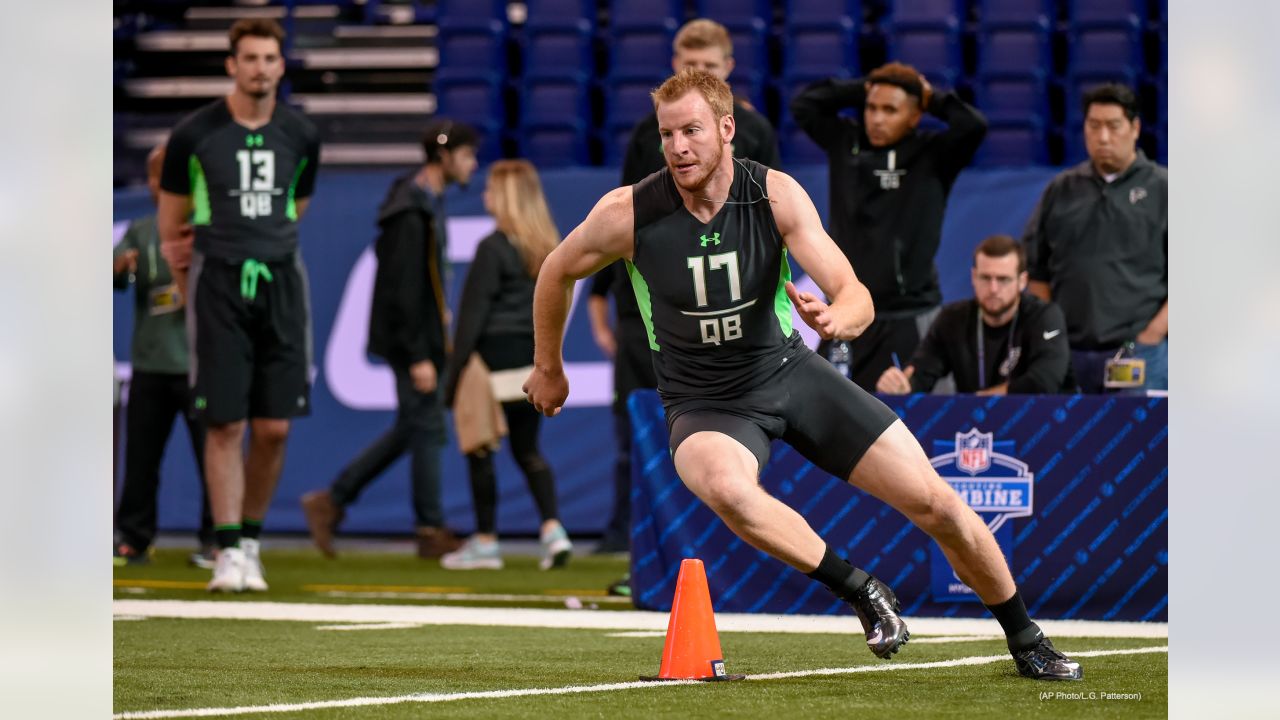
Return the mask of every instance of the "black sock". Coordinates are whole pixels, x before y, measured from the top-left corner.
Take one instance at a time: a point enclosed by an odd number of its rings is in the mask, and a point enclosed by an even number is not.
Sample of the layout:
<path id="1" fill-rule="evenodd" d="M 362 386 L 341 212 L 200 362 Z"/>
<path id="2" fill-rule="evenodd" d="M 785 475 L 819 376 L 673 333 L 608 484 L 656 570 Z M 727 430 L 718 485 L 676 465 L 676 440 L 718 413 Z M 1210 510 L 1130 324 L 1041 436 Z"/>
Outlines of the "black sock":
<path id="1" fill-rule="evenodd" d="M 262 521 L 245 518 L 242 521 L 241 534 L 243 538 L 252 539 L 256 540 L 260 538 L 262 527 Z"/>
<path id="2" fill-rule="evenodd" d="M 1014 595 L 1008 600 L 999 604 L 986 606 L 1001 625 L 1006 635 L 1010 651 L 1017 651 L 1031 646 L 1037 643 L 1041 636 L 1039 628 L 1030 618 L 1019 591 L 1015 591 Z"/>
<path id="3" fill-rule="evenodd" d="M 842 598 L 847 598 L 860 589 L 871 576 L 859 568 L 853 566 L 834 552 L 831 548 L 827 545 L 824 555 L 817 568 L 807 575 L 827 586 L 838 596 Z"/>
<path id="4" fill-rule="evenodd" d="M 242 529 L 240 524 L 227 524 L 215 526 L 215 536 L 217 545 L 219 549 L 225 549 L 239 546 L 239 542 L 242 534 Z"/>

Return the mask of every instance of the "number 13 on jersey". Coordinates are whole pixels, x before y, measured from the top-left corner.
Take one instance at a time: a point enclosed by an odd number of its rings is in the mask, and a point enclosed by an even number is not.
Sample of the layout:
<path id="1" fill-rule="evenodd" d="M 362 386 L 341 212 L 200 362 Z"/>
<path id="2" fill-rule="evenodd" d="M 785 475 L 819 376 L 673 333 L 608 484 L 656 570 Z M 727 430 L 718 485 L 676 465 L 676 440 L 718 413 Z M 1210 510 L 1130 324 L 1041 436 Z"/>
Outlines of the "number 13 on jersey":
<path id="1" fill-rule="evenodd" d="M 272 196 L 281 192 L 275 188 L 275 165 L 274 150 L 241 150 L 236 152 L 236 158 L 239 166 L 240 182 L 239 194 L 242 216 L 252 218 L 272 215 Z"/>

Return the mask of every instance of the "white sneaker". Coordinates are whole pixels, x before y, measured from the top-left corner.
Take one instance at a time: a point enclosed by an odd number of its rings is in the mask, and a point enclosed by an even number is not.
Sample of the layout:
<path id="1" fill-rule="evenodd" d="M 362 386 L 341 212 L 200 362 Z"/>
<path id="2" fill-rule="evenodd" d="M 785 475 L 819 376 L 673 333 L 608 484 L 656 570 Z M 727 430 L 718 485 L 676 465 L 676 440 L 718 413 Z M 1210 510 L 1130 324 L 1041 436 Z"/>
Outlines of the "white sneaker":
<path id="1" fill-rule="evenodd" d="M 242 592 L 245 588 L 245 570 L 246 560 L 244 551 L 239 547 L 223 548 L 218 553 L 212 578 L 206 589 L 211 592 Z"/>
<path id="2" fill-rule="evenodd" d="M 240 544 L 245 556 L 244 575 L 244 585 L 246 590 L 257 592 L 265 592 L 269 589 L 264 577 L 265 571 L 260 556 L 260 541 L 256 539 L 242 538 Z"/>
<path id="3" fill-rule="evenodd" d="M 540 570 L 547 570 L 566 566 L 571 558 L 573 546 L 563 526 L 559 525 L 553 529 L 543 534 L 540 540 L 542 552 L 542 557 L 539 563 Z"/>
<path id="4" fill-rule="evenodd" d="M 504 568 L 504 563 L 500 554 L 498 542 L 479 542 L 473 538 L 467 540 L 463 546 L 455 551 L 441 556 L 440 561 L 442 567 L 451 570 L 492 569 L 497 570 Z"/>

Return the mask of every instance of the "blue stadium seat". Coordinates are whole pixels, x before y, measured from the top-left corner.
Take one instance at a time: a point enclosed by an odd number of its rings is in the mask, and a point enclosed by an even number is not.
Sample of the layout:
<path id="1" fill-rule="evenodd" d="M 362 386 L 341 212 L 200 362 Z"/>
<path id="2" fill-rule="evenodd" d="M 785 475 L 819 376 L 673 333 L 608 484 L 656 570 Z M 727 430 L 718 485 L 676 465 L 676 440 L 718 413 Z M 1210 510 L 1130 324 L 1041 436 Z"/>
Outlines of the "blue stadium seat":
<path id="1" fill-rule="evenodd" d="M 766 79 L 770 76 L 770 65 L 768 60 L 766 35 L 763 23 L 730 30 L 730 36 L 733 44 L 735 67 L 729 79 L 735 93 L 744 96 L 758 109 L 763 107 L 763 91 Z"/>
<path id="2" fill-rule="evenodd" d="M 587 165 L 591 162 L 586 131 L 582 127 L 567 125 L 535 125 L 523 128 L 520 134 L 520 151 L 522 156 L 540 169 Z"/>
<path id="3" fill-rule="evenodd" d="M 1143 67 L 1142 42 L 1140 32 L 1126 28 L 1100 28 L 1075 31 L 1069 34 L 1069 52 L 1068 75 L 1091 75 L 1108 74 L 1136 78 Z"/>
<path id="4" fill-rule="evenodd" d="M 801 29 L 826 28 L 836 25 L 843 25 L 846 18 L 856 25 L 862 21 L 862 0 L 787 0 L 784 15 L 785 24 L 790 30 Z"/>
<path id="5" fill-rule="evenodd" d="M 796 125 L 789 121 L 784 121 L 780 137 L 780 152 L 783 163 L 788 167 L 798 165 L 827 164 L 828 157 L 825 151 L 815 143 Z"/>
<path id="6" fill-rule="evenodd" d="M 753 26 L 758 23 L 764 25 L 771 22 L 773 13 L 772 2 L 768 0 L 694 0 L 695 13 L 697 17 L 712 19 L 730 29 L 739 29 Z"/>
<path id="7" fill-rule="evenodd" d="M 600 130 L 599 135 L 604 151 L 603 160 L 605 165 L 622 166 L 627 148 L 630 141 L 633 128 L 619 126 Z M 658 142 L 657 137 L 654 142 Z"/>
<path id="8" fill-rule="evenodd" d="M 606 89 L 605 104 L 606 108 L 605 125 L 610 129 L 625 128 L 629 130 L 642 118 L 653 112 L 653 104 L 649 93 L 662 82 L 665 77 L 652 77 L 648 79 L 641 79 L 612 83 Z"/>
<path id="9" fill-rule="evenodd" d="M 1067 3 L 1068 9 L 1068 21 L 1071 28 L 1076 30 L 1081 29 L 1102 27 L 1125 28 L 1139 28 L 1146 15 L 1146 0 L 1071 0 Z"/>
<path id="10" fill-rule="evenodd" d="M 975 158 L 975 165 L 988 167 L 999 166 L 1047 165 L 1048 159 L 1043 126 L 1037 121 L 1015 122 L 1002 122 L 992 120 L 985 139 Z"/>
<path id="11" fill-rule="evenodd" d="M 437 104 L 437 112 L 443 115 L 472 123 L 502 123 L 504 116 L 504 106 L 500 83 L 496 80 L 478 78 L 464 74 L 455 76 L 445 70 L 437 74 L 434 86 Z"/>
<path id="12" fill-rule="evenodd" d="M 672 44 L 675 33 L 662 30 L 628 32 L 614 36 L 609 43 L 610 47 L 610 68 L 608 74 L 611 79 L 624 79 L 664 77 L 671 73 Z"/>
<path id="13" fill-rule="evenodd" d="M 1033 77 L 996 76 L 979 78 L 974 87 L 976 104 L 991 121 L 1026 121 L 1032 119 L 1043 122 L 1049 118 L 1048 96 L 1046 82 L 1043 78 Z"/>
<path id="14" fill-rule="evenodd" d="M 1048 31 L 1039 29 L 1010 29 L 986 30 L 980 33 L 978 45 L 978 74 L 984 76 L 1002 76 L 1045 77 L 1051 74 L 1053 69 L 1049 35 Z"/>
<path id="15" fill-rule="evenodd" d="M 639 30 L 664 31 L 674 35 L 684 18 L 684 4 L 682 0 L 651 0 L 644 2 L 637 2 L 633 0 L 610 0 L 608 11 L 611 32 L 615 33 Z"/>
<path id="16" fill-rule="evenodd" d="M 452 72 L 459 76 L 466 75 L 474 77 L 501 78 L 506 76 L 505 37 L 503 32 L 494 32 L 490 29 L 478 30 L 452 30 L 448 32 L 441 32 L 438 39 L 440 69 Z"/>
<path id="17" fill-rule="evenodd" d="M 984 29 L 1013 28 L 1040 28 L 1047 31 L 1052 27 L 1051 20 L 1056 17 L 1055 0 L 980 0 L 978 7 L 980 27 Z"/>
<path id="18" fill-rule="evenodd" d="M 525 29 L 569 29 L 581 27 L 584 21 L 589 31 L 596 26 L 596 4 L 594 0 L 525 0 L 526 12 Z"/>
<path id="19" fill-rule="evenodd" d="M 889 59 L 909 64 L 925 75 L 933 85 L 945 88 L 953 87 L 962 67 L 959 32 L 954 30 L 896 30 L 889 38 Z"/>
<path id="20" fill-rule="evenodd" d="M 449 30 L 468 30 L 491 29 L 496 22 L 501 28 L 507 24 L 507 0 L 437 0 L 436 7 L 439 27 L 442 33 Z"/>
<path id="21" fill-rule="evenodd" d="M 897 0 L 891 4 L 891 9 L 886 24 L 895 29 L 931 30 L 958 30 L 965 15 L 965 4 L 963 0 Z"/>
<path id="22" fill-rule="evenodd" d="M 551 124 L 587 126 L 590 122 L 590 110 L 588 100 L 586 80 L 574 79 L 530 79 L 525 82 L 521 97 L 521 125 Z"/>
<path id="23" fill-rule="evenodd" d="M 857 32 L 852 22 L 846 18 L 842 21 L 823 28 L 792 29 L 785 38 L 783 72 L 784 84 L 791 85 L 827 77 L 850 77 L 858 73 Z"/>
<path id="24" fill-rule="evenodd" d="M 554 28 L 529 28 L 526 32 L 523 50 L 525 77 L 589 77 L 593 72 L 592 45 L 592 34 L 585 21 L 581 21 L 578 27 L 567 26 Z"/>

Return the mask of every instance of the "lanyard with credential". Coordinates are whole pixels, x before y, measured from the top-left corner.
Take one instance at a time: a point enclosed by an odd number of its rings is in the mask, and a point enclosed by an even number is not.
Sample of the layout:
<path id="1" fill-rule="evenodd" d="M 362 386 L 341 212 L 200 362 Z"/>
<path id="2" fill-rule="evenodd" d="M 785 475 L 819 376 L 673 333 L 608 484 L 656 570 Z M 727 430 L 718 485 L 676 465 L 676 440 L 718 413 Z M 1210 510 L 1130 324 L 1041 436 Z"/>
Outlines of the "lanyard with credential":
<path id="1" fill-rule="evenodd" d="M 982 390 L 987 388 L 985 377 L 985 345 L 983 331 L 982 312 L 979 306 L 977 313 L 976 333 L 978 378 L 978 389 Z M 1009 334 L 1007 343 L 1006 362 L 1013 353 L 1013 345 L 1019 311 L 1015 311 L 1009 327 Z"/>

